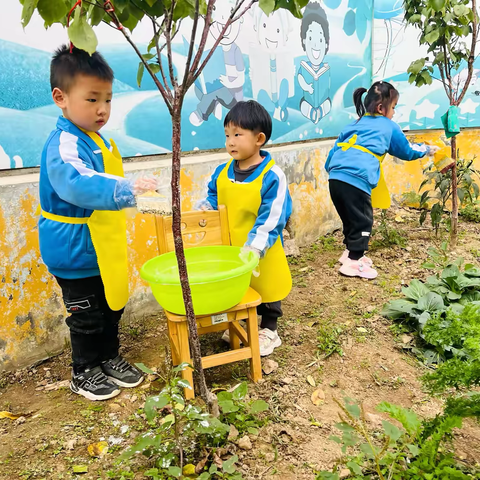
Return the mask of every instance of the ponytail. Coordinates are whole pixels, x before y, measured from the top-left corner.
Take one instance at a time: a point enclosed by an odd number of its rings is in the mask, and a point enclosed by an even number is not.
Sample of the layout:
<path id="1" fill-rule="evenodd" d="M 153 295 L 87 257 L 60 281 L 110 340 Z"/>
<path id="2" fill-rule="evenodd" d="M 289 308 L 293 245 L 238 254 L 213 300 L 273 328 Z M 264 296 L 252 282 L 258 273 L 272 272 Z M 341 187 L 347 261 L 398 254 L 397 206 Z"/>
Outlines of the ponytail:
<path id="1" fill-rule="evenodd" d="M 367 91 L 366 89 L 362 87 L 355 90 L 353 97 L 354 102 L 359 119 L 363 117 L 367 113 L 374 115 L 377 113 L 377 108 L 381 103 L 387 111 L 394 100 L 398 99 L 399 94 L 394 86 L 387 82 L 381 81 L 374 83 L 369 90 L 363 102 L 362 97 Z"/>
<path id="2" fill-rule="evenodd" d="M 366 110 L 364 104 L 362 100 L 363 95 L 367 92 L 367 89 L 360 87 L 355 90 L 353 97 L 353 99 L 357 114 L 360 118 L 364 116 L 366 112 Z"/>

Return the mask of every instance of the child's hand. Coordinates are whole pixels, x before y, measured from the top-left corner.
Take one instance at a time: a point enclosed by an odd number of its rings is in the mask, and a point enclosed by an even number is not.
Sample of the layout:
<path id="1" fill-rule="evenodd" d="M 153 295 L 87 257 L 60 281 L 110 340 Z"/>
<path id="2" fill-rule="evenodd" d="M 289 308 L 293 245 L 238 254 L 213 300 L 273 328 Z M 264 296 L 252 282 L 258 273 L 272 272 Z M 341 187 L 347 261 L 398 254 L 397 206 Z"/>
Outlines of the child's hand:
<path id="1" fill-rule="evenodd" d="M 136 196 L 141 195 L 149 191 L 156 191 L 158 187 L 158 182 L 156 178 L 152 177 L 141 177 L 133 181 L 132 188 L 132 193 Z"/>
<path id="2" fill-rule="evenodd" d="M 259 250 L 253 247 L 246 245 L 241 249 L 239 256 L 239 257 L 245 264 L 249 262 L 252 252 L 258 261 L 260 259 L 261 253 Z M 252 274 L 257 278 L 260 274 L 258 267 L 258 266 L 253 270 Z"/>
<path id="3" fill-rule="evenodd" d="M 427 155 L 430 157 L 433 157 L 440 149 L 440 147 L 433 145 L 429 145 L 429 151 Z"/>
<path id="4" fill-rule="evenodd" d="M 210 211 L 214 210 L 213 208 L 207 200 L 203 199 L 197 202 L 194 207 L 194 210 L 205 211 Z"/>

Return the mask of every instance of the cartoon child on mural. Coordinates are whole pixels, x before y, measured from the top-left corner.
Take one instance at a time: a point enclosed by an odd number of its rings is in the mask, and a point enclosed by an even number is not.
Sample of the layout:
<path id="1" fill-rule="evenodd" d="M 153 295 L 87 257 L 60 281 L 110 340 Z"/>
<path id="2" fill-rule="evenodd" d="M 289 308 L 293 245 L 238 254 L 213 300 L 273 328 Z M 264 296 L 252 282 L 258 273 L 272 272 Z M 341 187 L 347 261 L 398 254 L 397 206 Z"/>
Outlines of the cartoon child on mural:
<path id="1" fill-rule="evenodd" d="M 195 92 L 199 101 L 196 110 L 192 112 L 189 118 L 192 125 L 199 126 L 210 117 L 212 111 L 217 119 L 222 119 L 222 105 L 229 110 L 239 101 L 243 100 L 243 86 L 245 82 L 245 67 L 242 52 L 236 43 L 243 20 L 243 17 L 229 27 L 222 38 L 218 49 L 214 53 L 205 68 L 200 80 L 195 83 Z M 214 21 L 210 28 L 210 33 L 216 41 L 223 29 L 231 13 L 231 9 L 235 2 L 228 0 L 219 1 L 214 8 L 213 17 Z M 204 57 L 209 53 L 205 52 Z"/>
<path id="2" fill-rule="evenodd" d="M 292 52 L 288 44 L 289 33 L 292 29 L 291 14 L 284 10 L 278 10 L 267 16 L 258 5 L 254 5 L 253 12 L 254 29 L 256 33 L 256 43 L 251 45 L 250 52 L 250 71 L 253 93 L 259 101 L 275 119 L 285 122 L 288 117 L 287 103 L 289 97 L 294 96 L 294 79 L 295 71 Z M 264 70 L 267 64 L 269 66 L 268 73 Z"/>
<path id="3" fill-rule="evenodd" d="M 319 3 L 310 2 L 305 9 L 301 25 L 301 36 L 302 46 L 306 53 L 308 60 L 302 62 L 299 70 L 298 77 L 299 84 L 304 92 L 304 95 L 300 102 L 300 109 L 302 114 L 316 124 L 331 111 L 330 88 L 330 69 L 328 64 L 324 62 L 325 56 L 328 51 L 330 39 L 329 24 L 325 10 L 321 7 Z"/>

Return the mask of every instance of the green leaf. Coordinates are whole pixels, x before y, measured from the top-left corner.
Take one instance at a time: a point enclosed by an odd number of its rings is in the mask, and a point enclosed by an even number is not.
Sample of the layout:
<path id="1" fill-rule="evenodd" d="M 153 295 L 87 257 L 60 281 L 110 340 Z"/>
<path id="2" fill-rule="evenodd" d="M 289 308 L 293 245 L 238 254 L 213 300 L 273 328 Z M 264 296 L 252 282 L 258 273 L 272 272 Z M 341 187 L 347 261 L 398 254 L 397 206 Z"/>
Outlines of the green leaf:
<path id="1" fill-rule="evenodd" d="M 112 2 L 114 5 L 116 10 L 121 13 L 128 5 L 130 1 L 131 0 L 113 0 L 113 2 Z"/>
<path id="2" fill-rule="evenodd" d="M 186 388 L 191 390 L 192 388 L 188 380 L 183 379 L 179 379 L 181 380 L 178 380 L 177 385 L 183 388 Z"/>
<path id="3" fill-rule="evenodd" d="M 193 368 L 191 364 L 187 362 L 182 362 L 177 366 L 172 369 L 172 371 L 176 373 L 177 372 L 185 371 L 188 367 L 189 368 L 193 370 Z M 148 60 L 147 55 L 143 55 L 143 57 L 147 60 Z M 152 58 L 156 55 L 153 55 L 153 56 L 149 58 Z M 152 54 L 147 54 L 150 55 Z"/>
<path id="4" fill-rule="evenodd" d="M 145 69 L 144 63 L 143 62 L 139 62 L 139 64 L 137 74 L 137 84 L 140 89 Z M 135 364 L 138 365 L 136 366 L 143 365 L 143 366 L 145 369 L 150 370 L 142 364 Z M 143 372 L 149 373 L 142 369 L 144 368 L 138 367 L 141 368 Z"/>
<path id="5" fill-rule="evenodd" d="M 417 434 L 420 430 L 421 426 L 421 422 L 415 412 L 412 411 L 387 402 L 383 402 L 377 406 L 377 411 L 388 413 L 390 417 L 400 422 L 405 429 L 410 435 Z"/>
<path id="6" fill-rule="evenodd" d="M 422 58 L 411 63 L 407 70 L 408 73 L 415 74 L 415 75 L 419 73 L 424 68 L 425 64 L 425 58 Z"/>
<path id="7" fill-rule="evenodd" d="M 426 294 L 430 292 L 430 289 L 423 283 L 417 279 L 411 281 L 410 286 L 402 288 L 402 292 L 407 298 L 412 300 L 417 301 Z"/>
<path id="8" fill-rule="evenodd" d="M 263 400 L 255 400 L 250 406 L 251 413 L 258 413 L 266 411 L 269 409 L 269 405 Z"/>
<path id="9" fill-rule="evenodd" d="M 422 264 L 422 268 L 429 269 L 435 269 L 436 267 L 436 265 L 434 263 L 430 262 L 425 262 Z"/>
<path id="10" fill-rule="evenodd" d="M 74 465 L 72 470 L 74 474 L 75 473 L 88 473 L 88 466 L 78 465 Z"/>
<path id="11" fill-rule="evenodd" d="M 21 16 L 23 28 L 25 28 L 29 23 L 33 14 L 38 3 L 38 0 L 24 0 L 22 12 L 22 18 Z"/>
<path id="12" fill-rule="evenodd" d="M 178 478 L 182 476 L 182 469 L 179 467 L 172 466 L 174 467 L 169 467 L 167 470 L 168 474 Z"/>
<path id="13" fill-rule="evenodd" d="M 233 401 L 229 400 L 224 400 L 226 401 L 220 401 L 218 402 L 219 406 L 224 414 L 233 413 L 238 411 L 239 407 L 234 404 Z"/>
<path id="14" fill-rule="evenodd" d="M 354 400 L 350 398 L 346 397 L 344 399 L 345 404 L 345 408 L 354 418 L 359 419 L 361 415 L 361 410 L 359 404 Z"/>
<path id="15" fill-rule="evenodd" d="M 152 421 L 156 414 L 156 410 L 164 408 L 169 402 L 170 400 L 167 395 L 161 395 L 157 395 L 147 398 L 144 408 L 144 412 L 146 416 L 148 421 Z"/>
<path id="16" fill-rule="evenodd" d="M 342 432 L 353 433 L 355 432 L 355 429 L 345 422 L 340 422 L 333 425 L 338 429 L 342 431 Z"/>
<path id="17" fill-rule="evenodd" d="M 248 390 L 248 386 L 246 382 L 243 382 L 235 388 L 232 392 L 233 399 L 236 400 L 242 400 L 246 397 Z"/>
<path id="18" fill-rule="evenodd" d="M 419 299 L 418 304 L 418 308 L 424 311 L 433 312 L 445 309 L 445 305 L 442 297 L 438 294 L 433 292 L 429 292 L 429 293 Z"/>
<path id="19" fill-rule="evenodd" d="M 333 473 L 325 471 L 322 471 L 321 473 L 320 471 L 317 477 L 317 480 L 339 480 L 340 478 L 338 473 Z"/>
<path id="20" fill-rule="evenodd" d="M 247 430 L 250 434 L 254 435 L 258 435 L 259 434 L 259 430 L 258 429 L 253 427 L 249 427 Z"/>
<path id="21" fill-rule="evenodd" d="M 38 0 L 37 10 L 45 22 L 45 26 L 48 27 L 54 23 L 59 22 L 67 15 L 68 9 L 64 1 L 64 0 Z M 77 18 L 77 11 L 80 15 L 80 9 L 78 6 L 75 12 L 75 18 Z M 77 45 L 74 43 L 75 47 Z"/>
<path id="22" fill-rule="evenodd" d="M 404 317 L 412 313 L 414 308 L 415 308 L 415 304 L 407 300 L 403 299 L 397 299 L 399 300 L 394 300 L 385 305 L 381 313 L 384 316 L 391 319 L 399 319 Z"/>
<path id="23" fill-rule="evenodd" d="M 429 33 L 430 34 L 425 35 L 425 41 L 431 44 L 435 43 L 440 37 L 440 31 L 441 30 L 437 29 Z"/>
<path id="24" fill-rule="evenodd" d="M 105 13 L 104 9 L 99 7 L 95 5 L 93 5 L 89 17 L 92 27 L 99 25 L 102 21 L 105 15 Z"/>
<path id="25" fill-rule="evenodd" d="M 352 461 L 349 462 L 345 464 L 350 470 L 353 474 L 360 475 L 363 473 L 361 468 L 356 462 Z"/>
<path id="26" fill-rule="evenodd" d="M 442 10 L 445 6 L 446 0 L 430 0 L 430 2 L 429 2 L 434 11 L 438 12 L 438 11 Z"/>
<path id="27" fill-rule="evenodd" d="M 229 474 L 233 474 L 236 471 L 235 464 L 238 460 L 238 455 L 234 455 L 224 462 L 223 460 L 222 467 L 224 472 Z"/>
<path id="28" fill-rule="evenodd" d="M 91 55 L 95 52 L 98 44 L 97 38 L 91 26 L 88 24 L 85 16 L 80 15 L 80 9 L 76 8 L 74 23 L 68 28 L 68 37 L 75 47 L 85 51 Z"/>
<path id="29" fill-rule="evenodd" d="M 383 420 L 382 423 L 385 433 L 392 441 L 396 442 L 402 435 L 402 431 L 397 427 L 391 423 L 387 421 Z"/>
<path id="30" fill-rule="evenodd" d="M 142 363 L 135 363 L 135 366 L 145 373 L 148 374 L 158 375 L 155 372 L 147 367 Z"/>
<path id="31" fill-rule="evenodd" d="M 259 6 L 264 12 L 267 16 L 271 14 L 269 13 L 272 13 L 275 7 L 275 0 L 260 0 L 259 2 Z"/>
<path id="32" fill-rule="evenodd" d="M 411 444 L 407 444 L 407 447 L 412 455 L 414 456 L 418 456 L 420 454 L 421 450 L 417 445 Z"/>

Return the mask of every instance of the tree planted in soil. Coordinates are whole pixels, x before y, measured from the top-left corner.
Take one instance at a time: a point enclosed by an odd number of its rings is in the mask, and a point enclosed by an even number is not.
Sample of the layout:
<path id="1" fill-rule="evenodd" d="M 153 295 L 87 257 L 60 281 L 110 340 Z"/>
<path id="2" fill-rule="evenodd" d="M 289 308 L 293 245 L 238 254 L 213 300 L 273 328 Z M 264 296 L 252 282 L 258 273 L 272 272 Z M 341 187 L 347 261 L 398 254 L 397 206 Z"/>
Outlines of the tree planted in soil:
<path id="1" fill-rule="evenodd" d="M 409 81 L 419 87 L 432 84 L 434 80 L 441 81 L 449 101 L 450 106 L 458 107 L 463 100 L 472 80 L 475 57 L 475 51 L 479 30 L 476 0 L 404 0 L 405 22 L 421 30 L 419 43 L 428 47 L 427 55 L 411 63 L 408 69 Z M 452 136 L 451 141 L 451 156 L 453 161 L 452 178 L 451 248 L 455 248 L 457 242 L 458 224 L 457 165 L 457 149 L 456 136 Z M 437 66 L 440 78 L 435 77 Z M 466 69 L 460 69 L 466 64 Z"/>
<path id="2" fill-rule="evenodd" d="M 139 59 L 137 78 L 140 87 L 145 70 L 154 82 L 162 97 L 171 116 L 172 124 L 172 175 L 171 180 L 174 242 L 189 330 L 191 350 L 196 379 L 202 399 L 207 403 L 211 412 L 218 412 L 215 396 L 207 388 L 201 361 L 200 345 L 186 266 L 181 228 L 180 170 L 181 166 L 181 111 L 186 93 L 200 75 L 231 24 L 238 21 L 256 2 L 267 15 L 278 9 L 288 9 L 295 17 L 301 17 L 301 10 L 309 0 L 232 0 L 230 14 L 208 54 L 203 56 L 210 28 L 213 22 L 212 15 L 216 5 L 226 0 L 19 0 L 23 6 L 22 23 L 25 29 L 35 11 L 44 19 L 46 28 L 56 23 L 66 26 L 71 44 L 91 54 L 96 50 L 98 43 L 94 28 L 103 22 L 119 32 L 133 48 Z M 192 20 L 192 31 L 183 74 L 180 79 L 175 73 L 172 51 L 172 43 L 183 21 L 188 18 Z M 152 38 L 148 46 L 148 52 L 142 53 L 131 37 L 131 33 L 141 21 L 150 22 L 152 29 Z M 195 44 L 198 39 L 198 45 L 195 52 Z M 162 61 L 162 54 L 167 59 Z"/>

